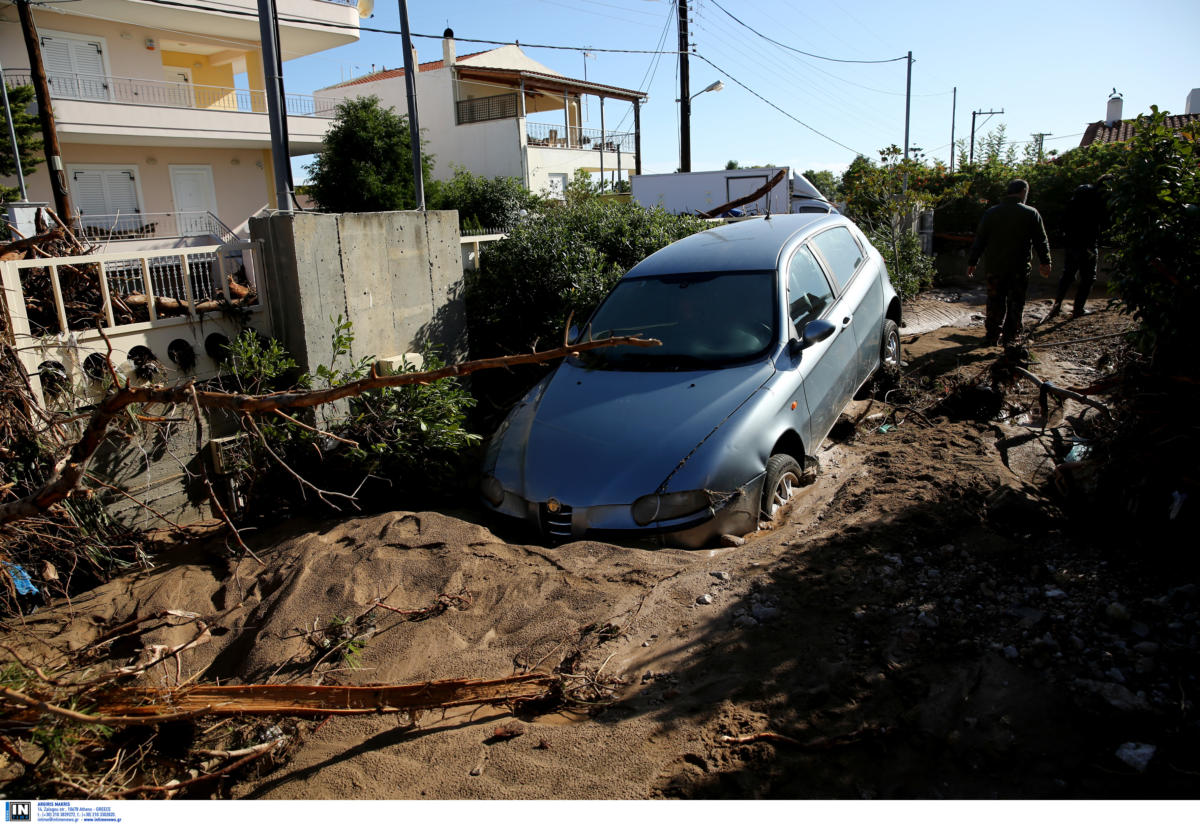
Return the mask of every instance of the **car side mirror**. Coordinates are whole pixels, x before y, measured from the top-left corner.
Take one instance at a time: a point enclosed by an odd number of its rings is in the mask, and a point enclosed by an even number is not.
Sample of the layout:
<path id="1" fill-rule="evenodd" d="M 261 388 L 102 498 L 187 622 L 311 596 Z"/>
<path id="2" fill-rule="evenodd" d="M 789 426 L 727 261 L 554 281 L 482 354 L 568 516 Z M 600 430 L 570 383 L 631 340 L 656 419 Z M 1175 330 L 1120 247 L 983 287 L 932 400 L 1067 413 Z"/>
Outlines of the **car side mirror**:
<path id="1" fill-rule="evenodd" d="M 581 331 L 577 325 L 573 324 L 567 329 L 567 344 L 572 345 L 579 342 Z"/>
<path id="2" fill-rule="evenodd" d="M 803 331 L 802 348 L 807 348 L 828 338 L 836 331 L 836 326 L 827 320 L 817 319 L 807 323 Z"/>

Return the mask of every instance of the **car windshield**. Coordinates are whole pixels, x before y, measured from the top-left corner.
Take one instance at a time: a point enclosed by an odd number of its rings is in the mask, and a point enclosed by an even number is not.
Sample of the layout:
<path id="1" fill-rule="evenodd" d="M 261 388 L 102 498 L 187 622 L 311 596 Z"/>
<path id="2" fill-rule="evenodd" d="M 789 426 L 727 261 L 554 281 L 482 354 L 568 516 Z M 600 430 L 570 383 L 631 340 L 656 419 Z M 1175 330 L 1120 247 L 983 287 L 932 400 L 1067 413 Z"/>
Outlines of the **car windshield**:
<path id="1" fill-rule="evenodd" d="M 776 339 L 775 272 L 724 272 L 669 275 L 621 280 L 595 314 L 589 326 L 592 339 L 633 335 L 662 340 L 662 347 L 646 348 L 623 346 L 593 350 L 582 355 L 579 362 L 587 368 L 626 370 L 672 371 L 714 368 L 762 355 Z"/>

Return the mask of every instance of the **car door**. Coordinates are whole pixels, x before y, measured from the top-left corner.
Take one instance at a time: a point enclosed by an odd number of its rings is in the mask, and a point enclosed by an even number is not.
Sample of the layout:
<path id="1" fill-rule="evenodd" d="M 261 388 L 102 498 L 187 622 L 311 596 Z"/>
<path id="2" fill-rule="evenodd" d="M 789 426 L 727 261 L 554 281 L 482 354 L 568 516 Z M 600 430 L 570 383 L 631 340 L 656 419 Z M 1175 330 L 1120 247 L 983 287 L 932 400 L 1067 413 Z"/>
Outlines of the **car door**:
<path id="1" fill-rule="evenodd" d="M 822 259 L 840 291 L 839 303 L 841 315 L 836 322 L 848 324 L 856 341 L 856 362 L 853 383 L 855 389 L 868 379 L 878 364 L 884 308 L 882 283 L 861 244 L 853 232 L 847 226 L 836 226 L 817 235 L 810 242 Z"/>
<path id="2" fill-rule="evenodd" d="M 840 302 L 825 270 L 817 257 L 805 244 L 796 250 L 788 264 L 788 314 L 798 336 L 802 336 L 805 325 L 812 320 L 827 319 L 838 327 L 833 335 L 800 351 L 797 366 L 801 380 L 800 390 L 809 413 L 806 441 L 812 450 L 824 438 L 854 391 L 853 379 L 857 372 L 857 342 L 848 326 L 841 323 Z"/>

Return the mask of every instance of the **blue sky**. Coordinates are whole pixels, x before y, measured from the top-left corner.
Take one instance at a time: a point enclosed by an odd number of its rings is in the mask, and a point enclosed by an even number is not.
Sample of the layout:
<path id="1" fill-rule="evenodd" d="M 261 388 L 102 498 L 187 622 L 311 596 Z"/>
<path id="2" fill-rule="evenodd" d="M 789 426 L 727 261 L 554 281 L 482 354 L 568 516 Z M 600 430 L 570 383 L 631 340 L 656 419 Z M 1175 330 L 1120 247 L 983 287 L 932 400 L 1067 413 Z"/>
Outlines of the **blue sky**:
<path id="1" fill-rule="evenodd" d="M 1155 105 L 1181 114 L 1189 90 L 1200 87 L 1200 1 L 1152 0 L 1140 3 L 1097 0 L 1084 7 L 1062 2 L 875 2 L 871 0 L 691 0 L 691 93 L 721 79 L 725 89 L 697 97 L 692 104 L 692 169 L 721 169 L 728 160 L 840 171 L 860 152 L 869 155 L 904 138 L 905 61 L 871 64 L 832 62 L 799 55 L 793 49 L 842 60 L 885 60 L 913 53 L 911 144 L 935 158 L 949 159 L 953 86 L 958 88 L 955 139 L 969 136 L 972 110 L 1005 110 L 1002 115 L 978 119 L 980 133 L 1006 123 L 1008 139 L 1023 144 L 1033 132 L 1048 132 L 1045 148 L 1074 148 L 1087 123 L 1102 119 L 1111 89 L 1123 93 L 1126 118 Z M 678 166 L 678 76 L 675 55 L 609 54 L 598 49 L 676 49 L 677 39 L 671 0 L 438 0 L 411 0 L 409 10 L 412 33 L 438 35 L 449 25 L 458 37 L 520 42 L 528 55 L 564 75 L 588 79 L 649 92 L 642 114 L 644 172 L 670 172 Z M 399 37 L 365 32 L 358 43 L 285 63 L 287 90 L 303 94 L 378 67 L 401 65 Z M 394 0 L 380 0 L 367 26 L 399 30 L 399 15 Z M 441 58 L 441 40 L 416 38 L 421 61 Z M 592 48 L 588 59 L 579 52 L 530 48 L 528 43 Z M 626 111 L 610 102 L 605 111 L 609 129 Z M 460 41 L 459 54 L 490 47 Z M 597 127 L 599 114 L 594 104 L 588 112 Z M 773 45 L 750 28 L 779 42 Z"/>

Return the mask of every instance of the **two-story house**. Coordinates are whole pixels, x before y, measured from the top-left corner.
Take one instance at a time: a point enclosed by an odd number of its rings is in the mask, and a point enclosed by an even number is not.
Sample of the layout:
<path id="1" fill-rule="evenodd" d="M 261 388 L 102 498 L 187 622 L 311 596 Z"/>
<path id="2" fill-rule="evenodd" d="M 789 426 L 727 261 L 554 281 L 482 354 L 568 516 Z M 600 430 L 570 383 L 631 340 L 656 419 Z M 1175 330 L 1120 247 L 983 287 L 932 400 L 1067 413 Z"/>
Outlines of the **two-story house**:
<path id="1" fill-rule="evenodd" d="M 170 4 L 146 0 L 76 0 L 33 7 L 73 207 L 88 234 L 169 238 L 227 234 L 226 226 L 243 235 L 248 218 L 265 206 L 276 206 L 256 0 L 222 0 L 221 4 Z M 308 55 L 358 40 L 359 14 L 352 0 L 277 0 L 283 59 Z M 301 155 L 318 151 L 333 114 L 333 104 L 309 96 L 288 93 L 286 99 L 290 154 Z M 30 83 L 29 58 L 16 6 L 0 4 L 0 55 L 9 87 Z M 26 177 L 31 200 L 53 201 L 44 165 Z"/>
<path id="2" fill-rule="evenodd" d="M 517 177 L 532 191 L 559 196 L 577 169 L 600 174 L 609 182 L 640 173 L 640 106 L 647 96 L 642 92 L 564 76 L 527 56 L 519 46 L 513 45 L 458 56 L 452 30 L 444 32 L 442 60 L 418 64 L 416 83 L 419 121 L 423 136 L 435 158 L 434 178 L 449 179 L 455 166 L 486 177 Z M 408 111 L 404 68 L 387 69 L 316 91 L 317 96 L 344 99 L 373 96 L 402 114 Z M 585 126 L 587 112 L 599 128 Z"/>

